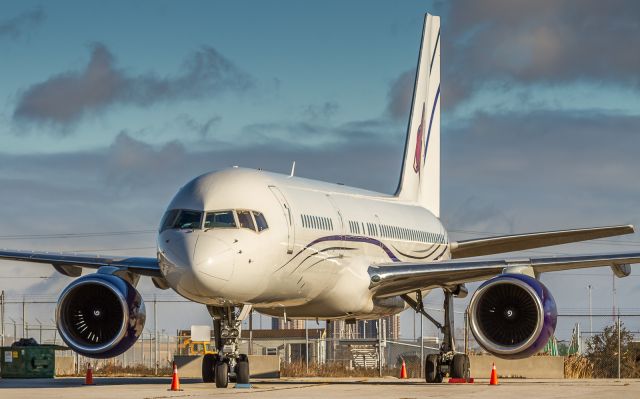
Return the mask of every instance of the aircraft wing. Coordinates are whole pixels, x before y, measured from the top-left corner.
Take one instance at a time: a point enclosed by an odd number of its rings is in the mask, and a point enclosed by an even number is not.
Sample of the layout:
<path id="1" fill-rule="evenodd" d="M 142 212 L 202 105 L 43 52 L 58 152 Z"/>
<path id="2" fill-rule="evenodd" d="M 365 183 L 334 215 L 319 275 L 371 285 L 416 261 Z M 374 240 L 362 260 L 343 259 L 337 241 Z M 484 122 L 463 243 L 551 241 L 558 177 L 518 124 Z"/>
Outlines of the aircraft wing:
<path id="1" fill-rule="evenodd" d="M 541 273 L 585 268 L 610 266 L 617 277 L 627 277 L 631 272 L 630 264 L 640 263 L 640 252 L 634 253 L 601 254 L 532 258 L 465 260 L 451 260 L 419 263 L 405 262 L 372 265 L 368 270 L 371 279 L 370 288 L 375 296 L 382 297 L 399 295 L 419 290 L 424 290 L 442 287 L 453 287 L 467 282 L 482 281 L 511 270 L 515 272 L 522 272 L 524 268 L 530 268 L 537 276 Z"/>
<path id="2" fill-rule="evenodd" d="M 513 235 L 498 236 L 485 238 L 465 240 L 451 243 L 451 255 L 452 259 L 456 259 L 524 250 L 570 243 L 615 236 L 634 233 L 634 227 L 631 225 L 623 225 L 619 226 L 614 226 L 590 228 L 541 232 Z"/>
<path id="3" fill-rule="evenodd" d="M 5 260 L 21 261 L 25 262 L 51 264 L 56 270 L 65 275 L 72 277 L 76 277 L 80 276 L 82 268 L 97 269 L 101 267 L 108 266 L 116 267 L 130 272 L 136 274 L 152 277 L 163 278 L 159 266 L 157 258 L 131 257 L 125 257 L 119 256 L 109 257 L 97 255 L 84 255 L 64 253 L 38 252 L 24 251 L 0 250 L 0 259 Z"/>

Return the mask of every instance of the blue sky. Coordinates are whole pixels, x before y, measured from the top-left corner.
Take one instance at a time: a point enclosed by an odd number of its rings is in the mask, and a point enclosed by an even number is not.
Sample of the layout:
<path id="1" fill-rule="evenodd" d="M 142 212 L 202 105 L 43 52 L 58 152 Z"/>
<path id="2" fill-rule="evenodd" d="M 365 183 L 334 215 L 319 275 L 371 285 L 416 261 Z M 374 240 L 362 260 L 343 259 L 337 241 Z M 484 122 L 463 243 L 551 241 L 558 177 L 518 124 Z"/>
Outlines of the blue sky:
<path id="1" fill-rule="evenodd" d="M 547 2 L 483 0 L 442 2 L 419 1 L 133 2 L 62 1 L 58 2 L 1 1 L 0 12 L 0 235 L 139 230 L 154 229 L 167 203 L 180 185 L 199 173 L 237 165 L 287 172 L 295 159 L 299 175 L 389 192 L 397 186 L 423 15 L 428 11 L 442 16 L 443 219 L 455 238 L 623 223 L 640 224 L 637 208 L 640 197 L 640 51 L 640 7 L 636 1 L 563 1 Z M 64 250 L 83 250 L 153 256 L 154 235 L 79 237 L 73 240 L 0 238 L 0 247 Z M 611 280 L 599 269 L 592 276 L 567 273 L 542 278 L 555 294 L 561 310 L 584 308 L 585 286 L 594 285 L 594 297 L 603 309 L 611 309 Z M 68 280 L 43 267 L 8 264 L 6 274 L 21 277 L 14 280 L 0 279 L 0 287 L 13 295 L 56 295 Z M 541 250 L 533 255 L 637 249 L 640 238 L 634 237 Z M 618 293 L 624 308 L 634 310 L 640 286 L 637 276 L 619 282 Z M 206 311 L 195 306 L 197 318 L 206 320 Z M 153 296 L 153 289 L 146 283 L 142 292 Z"/>

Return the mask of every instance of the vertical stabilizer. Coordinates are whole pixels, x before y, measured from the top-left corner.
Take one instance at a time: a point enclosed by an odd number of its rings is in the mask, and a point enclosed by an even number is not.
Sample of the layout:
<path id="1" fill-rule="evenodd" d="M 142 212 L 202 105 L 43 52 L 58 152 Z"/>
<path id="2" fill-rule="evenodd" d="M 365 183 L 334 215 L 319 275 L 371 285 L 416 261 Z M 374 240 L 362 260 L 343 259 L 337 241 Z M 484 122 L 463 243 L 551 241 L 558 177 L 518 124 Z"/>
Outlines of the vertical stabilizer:
<path id="1" fill-rule="evenodd" d="M 401 200 L 416 203 L 427 208 L 435 215 L 439 217 L 440 211 L 440 18 L 427 14 L 425 18 L 413 96 L 411 112 L 408 127 L 404 158 L 400 180 L 396 195 Z"/>

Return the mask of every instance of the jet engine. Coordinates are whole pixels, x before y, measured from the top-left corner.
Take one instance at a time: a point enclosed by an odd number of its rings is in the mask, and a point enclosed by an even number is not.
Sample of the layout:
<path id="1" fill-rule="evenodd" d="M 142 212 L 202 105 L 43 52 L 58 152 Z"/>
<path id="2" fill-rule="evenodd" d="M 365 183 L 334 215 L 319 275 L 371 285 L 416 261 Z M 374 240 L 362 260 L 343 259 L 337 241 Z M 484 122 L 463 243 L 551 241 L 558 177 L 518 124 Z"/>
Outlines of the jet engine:
<path id="1" fill-rule="evenodd" d="M 535 354 L 545 346 L 555 330 L 557 319 L 557 311 L 555 301 L 547 288 L 539 281 L 529 276 L 521 274 L 504 274 L 489 280 L 480 286 L 471 299 L 469 306 L 469 318 L 471 331 L 479 344 L 487 351 L 501 358 L 515 359 L 528 357 Z"/>
<path id="2" fill-rule="evenodd" d="M 81 277 L 74 281 L 62 292 L 57 305 L 57 327 L 62 338 L 69 347 L 86 356 L 93 358 L 107 358 L 116 356 L 123 353 L 133 345 L 143 331 L 146 316 L 145 305 L 139 292 L 128 282 L 116 275 L 96 273 Z"/>

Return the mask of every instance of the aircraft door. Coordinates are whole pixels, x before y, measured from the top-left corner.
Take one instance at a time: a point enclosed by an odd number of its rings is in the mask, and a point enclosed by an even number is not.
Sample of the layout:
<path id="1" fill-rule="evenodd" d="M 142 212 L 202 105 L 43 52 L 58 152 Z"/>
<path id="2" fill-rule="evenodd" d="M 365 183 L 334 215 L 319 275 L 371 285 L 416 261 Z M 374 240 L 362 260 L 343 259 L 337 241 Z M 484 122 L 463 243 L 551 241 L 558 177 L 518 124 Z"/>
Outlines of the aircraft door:
<path id="1" fill-rule="evenodd" d="M 334 200 L 331 196 L 332 195 L 327 194 L 327 199 L 334 209 L 337 217 L 337 224 L 335 227 L 339 234 L 342 241 L 344 238 L 345 231 L 344 228 L 344 223 L 341 211 Z"/>
<path id="2" fill-rule="evenodd" d="M 275 186 L 268 186 L 278 201 L 282 209 L 284 216 L 286 220 L 287 228 L 287 233 L 288 237 L 287 242 L 287 253 L 292 255 L 293 251 L 295 242 L 295 229 L 293 217 L 293 212 L 291 208 L 289 203 L 283 193 Z"/>

